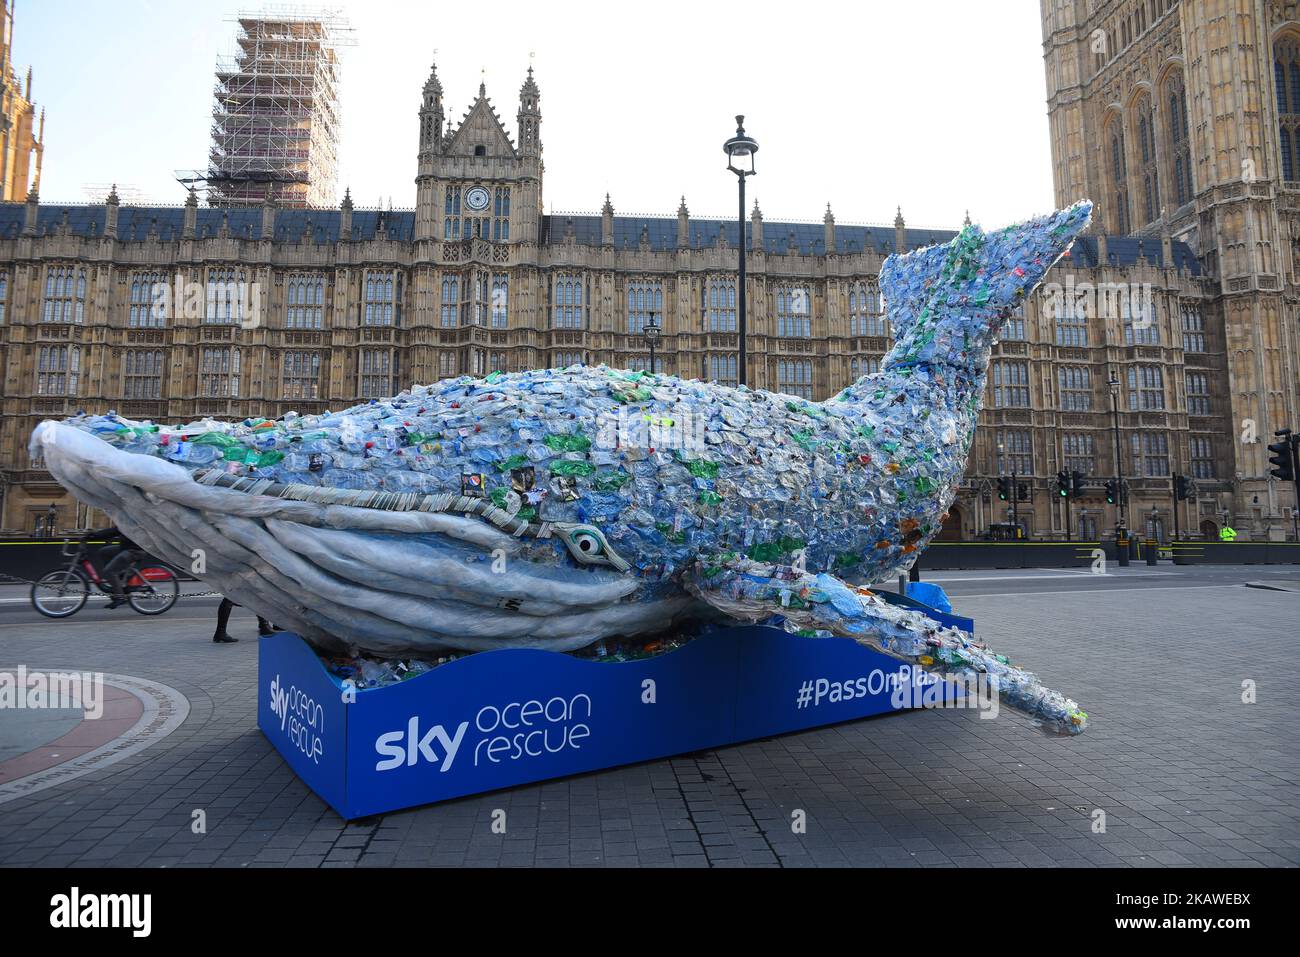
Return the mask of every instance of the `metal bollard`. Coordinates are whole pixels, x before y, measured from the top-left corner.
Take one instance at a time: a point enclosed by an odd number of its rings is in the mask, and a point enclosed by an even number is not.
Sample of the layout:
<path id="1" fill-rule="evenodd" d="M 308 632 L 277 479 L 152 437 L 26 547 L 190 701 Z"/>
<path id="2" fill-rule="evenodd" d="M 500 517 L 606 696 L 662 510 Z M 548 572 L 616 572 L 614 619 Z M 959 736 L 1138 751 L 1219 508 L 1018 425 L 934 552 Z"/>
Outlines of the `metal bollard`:
<path id="1" fill-rule="evenodd" d="M 1154 566 L 1158 564 L 1158 557 L 1159 547 L 1157 542 L 1153 541 L 1148 541 L 1144 543 L 1146 550 L 1146 564 L 1150 566 Z"/>
<path id="2" fill-rule="evenodd" d="M 1129 540 L 1126 538 L 1118 538 L 1116 541 L 1116 550 L 1119 567 L 1129 567 Z"/>

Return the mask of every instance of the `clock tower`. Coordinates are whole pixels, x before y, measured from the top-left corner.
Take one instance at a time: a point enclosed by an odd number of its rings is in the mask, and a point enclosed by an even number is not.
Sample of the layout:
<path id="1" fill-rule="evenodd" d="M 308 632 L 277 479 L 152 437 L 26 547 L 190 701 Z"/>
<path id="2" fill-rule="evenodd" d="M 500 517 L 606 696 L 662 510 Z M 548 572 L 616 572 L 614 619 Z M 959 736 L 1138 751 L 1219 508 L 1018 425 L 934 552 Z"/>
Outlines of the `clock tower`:
<path id="1" fill-rule="evenodd" d="M 434 69 L 425 85 L 420 113 L 415 240 L 429 242 L 483 239 L 493 243 L 538 243 L 542 208 L 542 161 L 540 95 L 531 66 L 520 92 L 517 145 L 506 132 L 481 82 L 477 97 L 456 127 L 445 126 L 441 85 Z"/>

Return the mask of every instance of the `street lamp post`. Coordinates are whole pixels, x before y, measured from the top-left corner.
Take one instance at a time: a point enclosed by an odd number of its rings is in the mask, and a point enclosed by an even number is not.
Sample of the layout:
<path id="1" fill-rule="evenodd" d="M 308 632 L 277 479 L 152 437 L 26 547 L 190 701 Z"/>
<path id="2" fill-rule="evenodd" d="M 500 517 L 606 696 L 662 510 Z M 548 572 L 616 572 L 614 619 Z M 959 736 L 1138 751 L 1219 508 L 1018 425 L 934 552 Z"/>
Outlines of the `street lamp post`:
<path id="1" fill-rule="evenodd" d="M 745 177 L 755 175 L 754 156 L 758 148 L 757 142 L 745 134 L 743 125 L 744 115 L 736 115 L 737 130 L 735 135 L 724 143 L 724 150 L 729 158 L 727 168 L 737 175 L 739 188 L 738 227 L 739 232 L 738 307 L 738 385 L 746 385 L 746 242 L 745 219 Z"/>
<path id="2" fill-rule="evenodd" d="M 656 319 L 656 314 L 652 313 L 648 318 L 644 326 L 643 334 L 649 350 L 649 371 L 653 374 L 657 372 L 655 358 L 655 346 L 661 331 Z"/>
<path id="3" fill-rule="evenodd" d="M 1116 522 L 1115 533 L 1117 554 L 1120 566 L 1127 566 L 1129 562 L 1127 537 L 1124 513 L 1127 500 L 1127 492 L 1123 475 L 1119 423 L 1119 389 L 1120 381 L 1112 368 L 1108 383 L 1112 405 L 1116 482 Z"/>

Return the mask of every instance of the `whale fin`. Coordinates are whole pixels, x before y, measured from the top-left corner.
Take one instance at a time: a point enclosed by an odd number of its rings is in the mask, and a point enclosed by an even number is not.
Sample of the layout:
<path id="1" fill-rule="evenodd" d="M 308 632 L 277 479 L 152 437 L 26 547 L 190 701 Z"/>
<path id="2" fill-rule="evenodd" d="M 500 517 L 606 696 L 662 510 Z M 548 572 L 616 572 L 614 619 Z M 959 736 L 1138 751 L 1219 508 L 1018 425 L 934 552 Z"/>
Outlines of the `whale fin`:
<path id="1" fill-rule="evenodd" d="M 1033 674 L 1019 668 L 973 641 L 969 633 L 944 625 L 916 610 L 888 603 L 866 590 L 856 589 L 830 573 L 811 574 L 791 567 L 763 564 L 734 556 L 699 561 L 687 571 L 683 585 L 695 596 L 731 618 L 757 623 L 778 616 L 800 628 L 845 637 L 935 674 L 970 679 L 984 675 L 997 692 L 1001 703 L 1028 715 L 1047 733 L 1073 735 L 1086 729 L 1087 716 L 1074 701 L 1044 687 Z"/>
<path id="2" fill-rule="evenodd" d="M 991 301 L 1012 303 L 1033 291 L 1049 268 L 1067 252 L 1073 239 L 1090 224 L 1093 204 L 1086 199 L 1064 209 L 985 234 L 978 226 L 968 226 L 950 242 L 889 256 L 882 265 L 879 276 L 880 289 L 885 299 L 887 315 L 895 340 L 900 340 L 918 317 L 940 278 L 945 262 L 961 239 L 969 245 L 972 233 L 982 239 L 978 248 L 976 268 L 989 274 L 993 283 Z M 1003 265 L 1009 262 L 1016 266 L 1007 271 Z"/>

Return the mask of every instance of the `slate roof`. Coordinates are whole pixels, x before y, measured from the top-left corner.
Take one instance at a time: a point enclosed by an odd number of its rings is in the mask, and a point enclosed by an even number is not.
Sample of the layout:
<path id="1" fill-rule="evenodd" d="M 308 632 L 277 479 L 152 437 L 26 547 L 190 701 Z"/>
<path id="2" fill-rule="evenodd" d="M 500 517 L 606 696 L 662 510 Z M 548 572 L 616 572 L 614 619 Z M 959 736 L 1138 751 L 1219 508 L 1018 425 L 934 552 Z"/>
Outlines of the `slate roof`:
<path id="1" fill-rule="evenodd" d="M 153 231 L 164 242 L 181 238 L 185 208 L 123 206 L 118 209 L 118 238 L 125 241 L 145 240 Z M 298 241 L 309 227 L 313 242 L 331 244 L 339 242 L 340 209 L 280 209 L 275 212 L 275 239 L 281 241 Z M 763 248 L 770 254 L 824 255 L 824 225 L 815 223 L 790 223 L 763 220 Z M 614 247 L 637 248 L 644 232 L 653 251 L 670 251 L 677 248 L 677 217 L 614 216 Z M 72 233 L 83 236 L 103 235 L 106 209 L 101 205 L 40 205 L 38 215 L 38 233 L 53 233 L 66 220 Z M 400 242 L 411 242 L 414 234 L 414 211 L 354 210 L 351 239 L 363 241 L 386 235 Z M 215 236 L 227 220 L 232 235 L 260 239 L 262 216 L 261 208 L 198 208 L 196 235 Z M 542 243 L 561 244 L 571 228 L 575 243 L 597 247 L 601 242 L 602 218 L 599 214 L 542 216 Z M 869 247 L 883 254 L 894 253 L 895 230 L 891 226 L 835 225 L 837 252 L 850 255 Z M 1108 257 L 1120 266 L 1134 265 L 1142 254 L 1154 265 L 1163 265 L 1161 243 L 1157 238 L 1107 237 Z M 736 222 L 693 218 L 689 220 L 689 244 L 696 249 L 716 246 L 721 232 L 730 248 L 736 248 L 738 234 Z M 0 203 L 0 239 L 20 235 L 25 221 L 25 203 Z M 905 232 L 909 248 L 947 242 L 957 231 L 907 228 Z M 1097 237 L 1087 236 L 1077 239 L 1071 254 L 1085 268 L 1098 266 Z M 1172 243 L 1174 265 L 1197 276 L 1202 267 L 1190 247 L 1181 241 Z"/>

